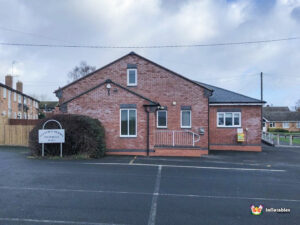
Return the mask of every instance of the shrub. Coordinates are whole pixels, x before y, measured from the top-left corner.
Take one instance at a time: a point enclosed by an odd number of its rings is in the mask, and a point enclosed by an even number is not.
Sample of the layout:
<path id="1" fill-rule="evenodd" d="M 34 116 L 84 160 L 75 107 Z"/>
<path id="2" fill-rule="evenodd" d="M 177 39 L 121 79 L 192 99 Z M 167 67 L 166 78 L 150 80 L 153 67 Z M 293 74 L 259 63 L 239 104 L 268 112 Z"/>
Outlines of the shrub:
<path id="1" fill-rule="evenodd" d="M 268 132 L 279 132 L 288 133 L 289 131 L 285 129 L 281 128 L 268 128 Z"/>
<path id="2" fill-rule="evenodd" d="M 105 131 L 99 120 L 91 118 L 87 116 L 71 114 L 58 114 L 42 120 L 33 128 L 29 135 L 29 146 L 32 154 L 38 156 L 42 155 L 42 145 L 38 143 L 38 130 L 42 128 L 43 124 L 48 120 L 53 119 L 58 120 L 61 124 L 63 129 L 65 129 L 65 142 L 63 145 L 63 155 L 69 155 L 86 154 L 92 158 L 96 158 L 103 157 L 105 153 L 106 148 L 105 141 Z M 45 155 L 59 155 L 60 149 L 60 144 L 45 144 L 44 147 L 45 151 Z M 50 122 L 46 125 L 45 129 L 59 129 L 58 125 L 54 122 Z"/>

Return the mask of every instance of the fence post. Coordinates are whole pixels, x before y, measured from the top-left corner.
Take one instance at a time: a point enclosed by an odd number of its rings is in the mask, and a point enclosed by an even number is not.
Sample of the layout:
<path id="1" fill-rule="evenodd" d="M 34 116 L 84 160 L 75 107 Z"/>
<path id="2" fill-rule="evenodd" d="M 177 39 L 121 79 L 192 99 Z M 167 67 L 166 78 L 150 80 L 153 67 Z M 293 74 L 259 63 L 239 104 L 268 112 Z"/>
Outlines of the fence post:
<path id="1" fill-rule="evenodd" d="M 280 145 L 280 138 L 278 133 L 277 136 L 277 145 Z"/>
<path id="2" fill-rule="evenodd" d="M 174 135 L 175 132 L 173 130 L 172 134 L 173 132 L 173 146 L 175 146 L 175 142 Z"/>
<path id="3" fill-rule="evenodd" d="M 293 136 L 291 134 L 289 137 L 289 145 L 292 146 L 293 144 Z"/>
<path id="4" fill-rule="evenodd" d="M 195 141 L 194 143 L 194 138 L 195 134 L 193 132 L 193 147 L 194 145 Z"/>

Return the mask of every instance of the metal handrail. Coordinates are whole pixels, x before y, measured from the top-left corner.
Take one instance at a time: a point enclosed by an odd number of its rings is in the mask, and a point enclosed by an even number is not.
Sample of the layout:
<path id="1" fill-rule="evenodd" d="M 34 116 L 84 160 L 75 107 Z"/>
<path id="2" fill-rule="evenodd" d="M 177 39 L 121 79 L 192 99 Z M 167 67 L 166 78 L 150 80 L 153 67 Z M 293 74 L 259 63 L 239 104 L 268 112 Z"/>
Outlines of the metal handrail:
<path id="1" fill-rule="evenodd" d="M 173 146 L 177 145 L 175 143 L 175 134 L 178 133 L 188 133 L 192 135 L 192 145 L 195 146 L 195 142 L 196 143 L 200 141 L 200 135 L 192 131 L 188 130 L 179 130 L 181 131 L 175 130 L 156 130 L 156 133 L 168 133 L 172 134 L 172 146 Z"/>

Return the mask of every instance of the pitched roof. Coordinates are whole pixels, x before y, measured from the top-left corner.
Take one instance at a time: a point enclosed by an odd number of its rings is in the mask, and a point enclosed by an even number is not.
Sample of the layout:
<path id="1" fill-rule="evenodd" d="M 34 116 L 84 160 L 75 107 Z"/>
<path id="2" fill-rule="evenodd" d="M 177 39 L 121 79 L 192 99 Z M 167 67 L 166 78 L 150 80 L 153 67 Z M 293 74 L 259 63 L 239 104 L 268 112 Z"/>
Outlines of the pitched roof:
<path id="1" fill-rule="evenodd" d="M 66 88 L 81 80 L 82 80 L 100 71 L 117 62 L 130 55 L 133 55 L 138 57 L 152 64 L 173 74 L 186 80 L 210 91 L 212 91 L 211 89 L 199 83 L 189 79 L 184 76 L 177 73 L 165 67 L 150 60 L 134 52 L 131 52 L 127 54 L 100 68 L 90 73 L 85 76 L 78 79 L 54 91 L 54 93 L 58 92 L 58 91 Z"/>
<path id="2" fill-rule="evenodd" d="M 211 85 L 196 81 L 196 82 L 213 90 L 213 93 L 211 97 L 210 95 L 209 102 L 212 103 L 255 103 L 259 104 L 266 103 L 263 101 L 250 97 L 231 91 L 221 88 Z"/>
<path id="3" fill-rule="evenodd" d="M 269 121 L 300 121 L 300 112 L 294 112 L 290 111 L 284 112 L 283 111 L 279 112 L 271 112 L 265 111 L 263 108 L 263 117 Z"/>
<path id="4" fill-rule="evenodd" d="M 28 95 L 24 94 L 24 93 L 17 90 L 13 88 L 11 88 L 11 87 L 6 85 L 2 83 L 0 83 L 0 86 L 9 90 L 13 92 L 17 92 L 16 93 L 31 99 L 37 102 L 38 102 L 40 101 Z"/>
<path id="5" fill-rule="evenodd" d="M 266 112 L 288 112 L 291 110 L 287 107 L 279 107 L 275 106 L 277 107 L 271 106 L 267 106 L 262 109 Z"/>
<path id="6" fill-rule="evenodd" d="M 81 96 L 86 94 L 93 90 L 94 90 L 99 87 L 100 87 L 105 84 L 111 83 L 126 91 L 131 93 L 132 94 L 144 99 L 155 105 L 159 105 L 160 104 L 156 102 L 151 100 L 150 99 L 143 96 L 123 86 L 108 79 L 108 80 L 97 85 L 93 87 L 88 90 L 83 92 L 76 96 L 60 104 L 62 105 L 66 104 Z"/>
<path id="7" fill-rule="evenodd" d="M 41 109 L 45 109 L 45 107 L 48 109 L 54 109 L 57 105 L 58 107 L 58 101 L 41 101 L 39 104 L 39 108 Z"/>

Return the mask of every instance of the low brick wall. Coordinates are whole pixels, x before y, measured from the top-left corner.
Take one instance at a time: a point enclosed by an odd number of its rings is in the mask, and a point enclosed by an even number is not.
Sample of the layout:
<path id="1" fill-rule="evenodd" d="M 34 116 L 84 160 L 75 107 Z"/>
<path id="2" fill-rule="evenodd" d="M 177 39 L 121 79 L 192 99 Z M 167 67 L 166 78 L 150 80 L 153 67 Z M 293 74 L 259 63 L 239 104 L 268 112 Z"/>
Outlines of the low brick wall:
<path id="1" fill-rule="evenodd" d="M 262 150 L 262 149 L 261 145 L 257 146 L 245 145 L 210 145 L 210 150 L 227 150 L 231 151 L 229 150 L 236 151 L 252 151 L 261 152 Z"/>
<path id="2" fill-rule="evenodd" d="M 181 149 L 175 148 L 177 149 L 167 148 L 157 148 L 156 147 L 155 152 L 150 152 L 150 156 L 177 156 L 194 157 L 199 157 L 202 155 L 206 155 L 208 154 L 208 150 L 194 149 L 189 149 L 185 148 Z"/>

